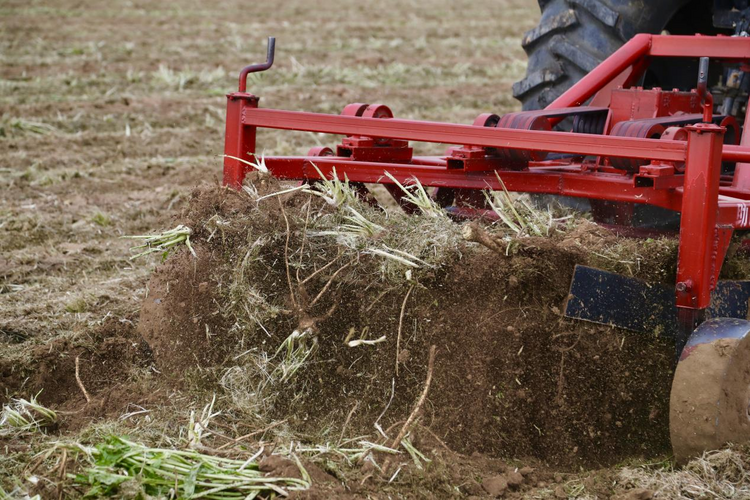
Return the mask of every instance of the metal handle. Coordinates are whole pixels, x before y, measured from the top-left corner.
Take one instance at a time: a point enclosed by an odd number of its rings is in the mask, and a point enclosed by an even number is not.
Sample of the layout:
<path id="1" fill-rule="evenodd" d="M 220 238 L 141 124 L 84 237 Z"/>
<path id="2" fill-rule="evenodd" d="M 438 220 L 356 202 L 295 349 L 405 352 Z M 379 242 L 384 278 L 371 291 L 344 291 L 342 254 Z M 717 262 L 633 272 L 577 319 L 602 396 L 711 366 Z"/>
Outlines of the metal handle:
<path id="1" fill-rule="evenodd" d="M 273 65 L 275 53 L 275 37 L 268 37 L 267 55 L 266 62 L 250 65 L 242 69 L 239 76 L 239 92 L 246 92 L 247 76 L 251 73 L 266 71 Z"/>
<path id="2" fill-rule="evenodd" d="M 708 81 L 709 59 L 708 57 L 701 57 L 699 63 L 699 72 L 697 86 L 696 90 L 701 100 L 701 103 L 703 107 L 703 123 L 711 123 L 713 120 L 713 96 L 708 90 Z"/>

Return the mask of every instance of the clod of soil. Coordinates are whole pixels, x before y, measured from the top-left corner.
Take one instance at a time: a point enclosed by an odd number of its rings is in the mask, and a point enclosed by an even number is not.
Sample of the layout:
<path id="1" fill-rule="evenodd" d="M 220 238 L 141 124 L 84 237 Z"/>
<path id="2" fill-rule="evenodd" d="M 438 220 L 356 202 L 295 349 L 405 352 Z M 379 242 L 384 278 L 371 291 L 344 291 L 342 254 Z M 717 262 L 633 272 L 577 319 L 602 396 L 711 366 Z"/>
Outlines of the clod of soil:
<path id="1" fill-rule="evenodd" d="M 612 235 L 584 224 L 580 229 L 548 238 L 529 238 L 524 251 L 504 257 L 477 245 L 462 243 L 454 259 L 412 281 L 381 281 L 374 274 L 379 261 L 371 255 L 357 255 L 357 261 L 332 279 L 336 265 L 304 284 L 309 296 L 319 293 L 333 279 L 330 293 L 325 294 L 309 317 L 316 317 L 313 360 L 278 390 L 273 402 L 267 401 L 269 419 L 284 416 L 298 432 L 319 433 L 324 422 L 343 421 L 356 403 L 349 425 L 350 433 L 369 432 L 380 415 L 383 429 L 405 420 L 424 382 L 429 345 L 436 344 L 438 351 L 433 383 L 422 421 L 451 448 L 464 453 L 480 452 L 500 457 L 536 457 L 558 465 L 610 464 L 628 457 L 657 455 L 669 451 L 668 405 L 673 347 L 663 340 L 563 318 L 561 312 L 575 264 L 591 263 L 584 243 L 594 239 L 599 246 L 624 244 Z M 183 219 L 193 228 L 197 259 L 184 252 L 173 256 L 153 275 L 142 311 L 139 330 L 153 350 L 156 363 L 168 376 L 179 378 L 196 369 L 248 374 L 243 352 L 260 351 L 272 353 L 304 320 L 292 303 L 285 261 L 292 261 L 291 276 L 300 269 L 302 279 L 336 258 L 341 248 L 333 241 L 305 237 L 307 213 L 325 214 L 328 209 L 307 195 L 293 195 L 279 202 L 266 202 L 262 210 L 245 195 L 218 189 L 197 191 Z M 237 310 L 238 301 L 259 296 L 268 312 L 257 325 Z M 353 332 L 387 340 L 370 346 L 350 347 L 343 341 Z M 402 335 L 396 377 L 396 339 L 403 306 Z M 246 293 L 237 295 L 237 273 L 241 271 Z M 663 258 L 651 268 L 663 272 Z M 221 230 L 212 229 L 212 221 L 221 221 Z M 412 293 L 403 307 L 406 292 L 413 286 Z M 314 253 L 299 257 L 303 247 Z M 290 224 L 288 245 L 284 227 Z"/>
<path id="2" fill-rule="evenodd" d="M 505 477 L 501 475 L 490 477 L 482 481 L 482 487 L 489 496 L 495 497 L 499 497 L 503 495 L 508 488 L 508 483 Z"/>

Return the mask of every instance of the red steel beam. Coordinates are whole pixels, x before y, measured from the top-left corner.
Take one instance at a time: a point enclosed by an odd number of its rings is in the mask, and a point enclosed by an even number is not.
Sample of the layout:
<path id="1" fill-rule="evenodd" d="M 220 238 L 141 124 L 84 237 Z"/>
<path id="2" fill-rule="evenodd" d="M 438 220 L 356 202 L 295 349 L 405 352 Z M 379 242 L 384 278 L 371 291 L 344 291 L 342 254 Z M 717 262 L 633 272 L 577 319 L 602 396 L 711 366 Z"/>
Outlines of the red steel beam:
<path id="1" fill-rule="evenodd" d="M 670 36 L 638 34 L 629 41 L 549 105 L 546 109 L 556 109 L 581 106 L 626 69 L 646 57 L 708 57 L 716 59 L 750 59 L 750 42 L 747 38 L 739 37 Z"/>
<path id="2" fill-rule="evenodd" d="M 733 162 L 750 162 L 750 148 L 747 146 L 723 145 L 721 157 L 722 161 Z"/>
<path id="3" fill-rule="evenodd" d="M 537 151 L 544 151 L 582 155 L 637 158 L 661 161 L 685 161 L 685 142 L 572 133 L 481 127 L 470 125 L 399 119 L 366 118 L 270 109 L 246 108 L 242 115 L 242 123 L 246 126 L 347 135 L 358 135 L 436 143 L 455 144 Z M 750 148 L 740 146 L 724 145 L 722 161 L 750 161 Z"/>
<path id="4" fill-rule="evenodd" d="M 580 106 L 626 69 L 648 54 L 651 43 L 651 35 L 645 34 L 638 34 L 629 41 L 585 76 L 544 109 L 556 109 Z"/>
<path id="5" fill-rule="evenodd" d="M 717 230 L 719 187 L 721 171 L 721 151 L 724 129 L 712 124 L 700 124 L 686 127 L 689 135 L 688 144 L 688 156 L 685 172 L 685 181 L 681 213 L 677 279 L 678 283 L 676 296 L 678 308 L 705 310 L 710 305 L 711 291 L 715 285 L 715 278 L 723 262 L 725 249 L 719 245 Z"/>
<path id="6" fill-rule="evenodd" d="M 409 183 L 416 177 L 424 186 L 500 190 L 502 186 L 497 178 L 494 170 L 471 172 L 437 166 L 354 161 L 338 157 L 264 157 L 265 162 L 274 177 L 285 179 L 316 179 L 320 177 L 313 167 L 313 162 L 327 178 L 331 178 L 334 166 L 339 178 L 347 177 L 351 182 L 378 183 L 389 184 L 393 182 L 383 173 L 388 172 L 402 183 Z M 617 174 L 572 171 L 563 172 L 542 168 L 532 168 L 526 171 L 496 171 L 509 191 L 556 194 L 579 197 L 652 204 L 677 211 L 681 206 L 681 195 L 674 190 L 658 190 L 647 187 L 635 187 L 631 178 Z"/>
<path id="7" fill-rule="evenodd" d="M 651 43 L 649 54 L 654 57 L 688 57 L 693 58 L 706 57 L 723 60 L 750 59 L 750 40 L 745 37 L 711 36 L 693 35 L 687 36 L 667 35 L 646 35 L 651 37 Z"/>
<path id="8" fill-rule="evenodd" d="M 417 157 L 418 164 L 400 164 L 353 161 L 346 158 L 334 157 L 265 157 L 266 164 L 275 177 L 292 180 L 315 179 L 321 178 L 312 166 L 313 162 L 326 178 L 331 178 L 333 167 L 340 178 L 346 177 L 352 182 L 379 183 L 388 184 L 393 182 L 383 174 L 386 170 L 400 182 L 408 184 L 416 177 L 424 186 L 498 190 L 503 189 L 493 171 L 469 172 L 445 168 L 443 159 L 436 157 Z M 522 171 L 497 171 L 507 190 L 518 192 L 532 192 L 656 205 L 668 209 L 678 211 L 682 209 L 683 188 L 660 190 L 647 187 L 634 187 L 632 178 L 624 175 L 593 172 L 562 171 L 541 167 Z M 739 229 L 750 228 L 750 202 L 718 200 L 718 224 Z"/>
<path id="9" fill-rule="evenodd" d="M 545 151 L 580 155 L 611 156 L 668 161 L 685 161 L 685 142 L 583 134 L 482 127 L 458 124 L 398 119 L 367 118 L 269 109 L 245 109 L 242 118 L 244 125 L 257 127 L 347 135 L 356 135 L 436 143 L 455 144 L 537 151 Z"/>

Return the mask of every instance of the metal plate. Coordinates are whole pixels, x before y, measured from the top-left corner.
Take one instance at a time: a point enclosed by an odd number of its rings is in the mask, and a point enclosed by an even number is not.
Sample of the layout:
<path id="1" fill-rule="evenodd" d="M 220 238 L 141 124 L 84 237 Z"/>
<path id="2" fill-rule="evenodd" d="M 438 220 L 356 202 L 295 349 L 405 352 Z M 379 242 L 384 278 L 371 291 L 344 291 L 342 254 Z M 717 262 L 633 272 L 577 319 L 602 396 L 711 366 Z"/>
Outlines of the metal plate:
<path id="1" fill-rule="evenodd" d="M 674 289 L 668 287 L 577 264 L 565 307 L 565 316 L 569 317 L 646 333 L 674 337 L 678 329 Z M 712 295 L 712 302 L 707 312 L 707 318 L 726 317 L 730 318 L 749 319 L 750 281 L 720 281 Z"/>
<path id="2" fill-rule="evenodd" d="M 682 464 L 708 450 L 718 449 L 728 442 L 740 444 L 750 441 L 750 372 L 747 368 L 750 364 L 750 322 L 731 318 L 715 318 L 702 323 L 691 335 L 675 371 L 670 398 L 670 435 L 675 459 Z"/>

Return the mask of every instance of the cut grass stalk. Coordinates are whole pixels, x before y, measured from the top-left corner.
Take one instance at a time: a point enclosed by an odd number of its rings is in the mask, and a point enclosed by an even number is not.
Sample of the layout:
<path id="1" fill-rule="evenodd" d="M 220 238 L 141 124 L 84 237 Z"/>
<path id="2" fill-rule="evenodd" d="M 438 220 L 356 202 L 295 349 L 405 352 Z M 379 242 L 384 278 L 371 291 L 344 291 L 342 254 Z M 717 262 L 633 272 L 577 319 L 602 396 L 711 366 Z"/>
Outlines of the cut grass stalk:
<path id="1" fill-rule="evenodd" d="M 418 268 L 421 266 L 415 261 L 420 260 L 414 256 L 410 255 L 409 254 L 408 258 L 393 254 L 388 251 L 380 249 L 375 248 L 371 248 L 363 253 L 368 253 L 372 254 L 377 255 L 391 259 L 413 268 Z"/>
<path id="2" fill-rule="evenodd" d="M 385 231 L 383 227 L 369 220 L 356 210 L 350 206 L 347 206 L 348 211 L 353 215 L 344 216 L 344 219 L 349 223 L 340 225 L 342 229 L 352 234 L 358 235 L 362 237 L 372 237 Z"/>
<path id="3" fill-rule="evenodd" d="M 272 379 L 282 382 L 288 381 L 296 374 L 299 369 L 303 367 L 308 359 L 315 351 L 317 347 L 317 342 L 308 343 L 308 338 L 311 334 L 310 330 L 301 331 L 295 330 L 282 343 L 277 350 L 272 359 L 276 358 L 279 354 L 283 353 L 283 357 L 271 372 Z"/>
<path id="4" fill-rule="evenodd" d="M 31 133 L 41 135 L 45 135 L 55 131 L 54 127 L 45 123 L 32 121 L 21 118 L 15 118 L 5 119 L 4 115 L 0 121 L 0 125 L 3 122 L 7 123 L 10 130 L 19 132 L 20 133 Z M 2 130 L 1 126 L 0 130 Z"/>
<path id="5" fill-rule="evenodd" d="M 311 236 L 333 236 L 343 239 L 345 244 L 353 248 L 356 247 L 357 243 L 360 239 L 367 239 L 383 233 L 386 230 L 382 226 L 367 219 L 359 212 L 350 206 L 345 207 L 353 215 L 346 215 L 342 218 L 348 222 L 339 224 L 335 230 L 320 231 L 311 234 Z"/>
<path id="6" fill-rule="evenodd" d="M 0 435 L 20 434 L 30 432 L 38 432 L 43 429 L 52 427 L 58 422 L 58 416 L 56 412 L 38 403 L 35 395 L 28 400 L 21 398 L 11 400 L 10 404 L 3 405 L 2 413 L 0 416 Z"/>
<path id="7" fill-rule="evenodd" d="M 130 257 L 130 261 L 153 253 L 161 253 L 164 260 L 170 252 L 179 245 L 184 243 L 195 258 L 197 256 L 190 242 L 190 237 L 192 230 L 188 227 L 180 224 L 176 227 L 163 233 L 152 235 L 144 235 L 126 236 L 123 238 L 130 239 L 143 240 L 143 244 L 131 247 L 131 250 L 146 249 L 146 250 Z"/>
<path id="8" fill-rule="evenodd" d="M 229 155 L 222 155 L 223 157 L 232 159 L 240 162 L 253 168 L 258 171 L 262 173 L 267 174 L 269 171 L 265 163 L 264 157 L 263 155 L 259 156 L 253 153 L 250 154 L 258 160 L 253 162 L 236 157 Z"/>
<path id="9" fill-rule="evenodd" d="M 384 335 L 374 340 L 366 339 L 358 339 L 352 340 L 347 342 L 348 347 L 357 347 L 361 345 L 375 345 L 386 341 L 386 336 Z"/>
<path id="10" fill-rule="evenodd" d="M 390 455 L 396 455 L 401 453 L 399 450 L 368 441 L 361 438 L 357 443 L 357 447 L 347 446 L 336 446 L 328 443 L 324 445 L 307 446 L 299 444 L 288 449 L 285 453 L 290 454 L 293 452 L 305 455 L 316 456 L 331 454 L 341 456 L 350 464 L 356 463 L 368 456 L 374 451 L 384 453 Z"/>
<path id="11" fill-rule="evenodd" d="M 384 174 L 398 186 L 403 191 L 405 200 L 418 207 L 422 214 L 433 217 L 442 217 L 446 214 L 429 195 L 424 188 L 419 180 L 414 176 L 413 183 L 407 187 L 402 184 L 389 172 L 385 171 Z"/>
<path id="12" fill-rule="evenodd" d="M 525 199 L 521 197 L 513 199 L 499 175 L 495 173 L 502 190 L 498 191 L 484 192 L 487 202 L 495 213 L 512 232 L 519 236 L 527 235 L 538 236 L 548 236 L 557 223 L 570 218 L 566 217 L 555 219 L 550 209 L 542 210 L 534 207 Z"/>
<path id="13" fill-rule="evenodd" d="M 327 179 L 313 162 L 312 165 L 320 177 L 312 187 L 304 190 L 304 192 L 318 196 L 324 199 L 330 205 L 337 207 L 344 205 L 348 205 L 356 201 L 357 195 L 350 186 L 347 177 L 342 182 L 338 177 L 335 168 L 332 168 L 332 179 Z"/>
<path id="14" fill-rule="evenodd" d="M 191 409 L 188 428 L 188 447 L 195 449 L 201 446 L 201 440 L 205 431 L 208 431 L 208 429 L 211 419 L 219 415 L 219 412 L 214 412 L 213 409 L 216 399 L 215 393 L 210 403 L 205 406 L 201 414 L 200 418 L 196 420 L 195 411 Z"/>
<path id="15" fill-rule="evenodd" d="M 496 172 L 496 176 L 502 188 L 502 191 L 485 192 L 485 196 L 489 205 L 492 209 L 500 218 L 514 233 L 518 234 L 522 233 L 526 226 L 524 219 L 517 211 L 514 203 L 504 183 Z"/>
<path id="16" fill-rule="evenodd" d="M 258 202 L 271 197 L 279 196 L 290 193 L 298 191 L 305 191 L 306 185 L 299 186 L 283 190 L 266 195 L 256 198 Z"/>
<path id="17" fill-rule="evenodd" d="M 152 448 L 119 436 L 114 436 L 94 447 L 86 447 L 79 444 L 67 445 L 57 445 L 76 452 L 82 451 L 88 465 L 81 473 L 67 475 L 77 483 L 89 486 L 86 497 L 95 497 L 117 495 L 121 487 L 131 489 L 134 483 L 140 488 L 145 497 L 170 498 L 201 498 L 219 500 L 238 498 L 255 498 L 259 495 L 278 495 L 286 496 L 289 491 L 308 489 L 311 484 L 308 473 L 300 468 L 302 479 L 291 477 L 266 477 L 259 471 L 257 463 L 209 455 L 190 450 Z"/>
<path id="18" fill-rule="evenodd" d="M 418 450 L 413 445 L 407 437 L 404 437 L 401 442 L 401 444 L 411 457 L 415 465 L 419 469 L 423 469 L 422 462 L 429 463 L 432 461 Z"/>

